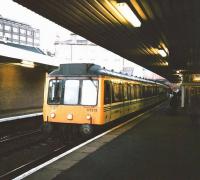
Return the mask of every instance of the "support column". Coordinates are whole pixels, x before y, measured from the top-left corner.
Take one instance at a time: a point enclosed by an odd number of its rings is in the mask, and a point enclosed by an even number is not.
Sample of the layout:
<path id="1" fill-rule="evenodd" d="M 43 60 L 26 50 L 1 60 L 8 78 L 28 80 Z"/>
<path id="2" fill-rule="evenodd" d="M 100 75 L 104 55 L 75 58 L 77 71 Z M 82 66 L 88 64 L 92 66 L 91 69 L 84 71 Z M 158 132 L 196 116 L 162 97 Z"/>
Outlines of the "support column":
<path id="1" fill-rule="evenodd" d="M 185 87 L 183 86 L 181 86 L 181 106 L 183 109 L 185 102 Z"/>

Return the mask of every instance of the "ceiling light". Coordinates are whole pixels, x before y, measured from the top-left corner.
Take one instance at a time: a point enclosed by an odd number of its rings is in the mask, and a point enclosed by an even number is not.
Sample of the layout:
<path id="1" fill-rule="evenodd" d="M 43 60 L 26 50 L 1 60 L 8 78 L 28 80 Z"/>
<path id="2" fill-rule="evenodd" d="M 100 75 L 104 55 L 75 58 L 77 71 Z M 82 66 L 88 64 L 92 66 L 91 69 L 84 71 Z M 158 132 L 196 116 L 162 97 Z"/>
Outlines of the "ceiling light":
<path id="1" fill-rule="evenodd" d="M 158 53 L 163 57 L 166 57 L 167 55 L 167 53 L 162 49 L 158 49 Z"/>
<path id="2" fill-rule="evenodd" d="M 200 74 L 192 74 L 192 81 L 195 82 L 200 82 Z"/>
<path id="3" fill-rule="evenodd" d="M 130 8 L 127 3 L 123 2 L 124 3 L 117 3 L 116 6 L 117 10 L 123 15 L 125 19 L 131 23 L 134 27 L 139 27 L 141 26 L 141 22 L 140 21 Z"/>
<path id="4" fill-rule="evenodd" d="M 130 1 L 137 12 L 143 20 L 147 20 L 147 17 L 137 2 L 137 0 L 130 0 Z"/>
<path id="5" fill-rule="evenodd" d="M 34 68 L 35 67 L 34 62 L 33 62 L 22 60 L 21 65 L 22 66 L 30 68 Z"/>

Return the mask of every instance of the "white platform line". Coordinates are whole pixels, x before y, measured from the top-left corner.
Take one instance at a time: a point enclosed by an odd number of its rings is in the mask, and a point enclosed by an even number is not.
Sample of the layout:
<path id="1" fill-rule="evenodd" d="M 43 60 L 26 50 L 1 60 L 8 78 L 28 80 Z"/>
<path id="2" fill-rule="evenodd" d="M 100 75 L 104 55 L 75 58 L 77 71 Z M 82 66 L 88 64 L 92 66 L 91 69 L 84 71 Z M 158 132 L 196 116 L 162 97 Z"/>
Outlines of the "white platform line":
<path id="1" fill-rule="evenodd" d="M 0 123 L 3 122 L 16 120 L 21 119 L 32 117 L 34 117 L 42 115 L 42 112 L 38 112 L 40 113 L 35 113 L 23 115 L 10 117 L 2 118 L 0 118 Z"/>
<path id="2" fill-rule="evenodd" d="M 82 147 L 99 138 L 119 128 L 123 126 L 140 117 L 144 115 L 149 113 L 160 106 L 159 104 L 158 106 L 157 106 L 152 109 L 150 109 L 150 110 L 138 115 L 138 116 L 135 117 L 115 127 L 89 140 L 69 150 L 48 161 L 47 161 L 44 163 L 34 168 L 33 168 L 26 172 L 20 175 L 13 179 L 14 180 L 20 180 L 28 176 L 41 169 L 50 164 L 67 155 Z"/>

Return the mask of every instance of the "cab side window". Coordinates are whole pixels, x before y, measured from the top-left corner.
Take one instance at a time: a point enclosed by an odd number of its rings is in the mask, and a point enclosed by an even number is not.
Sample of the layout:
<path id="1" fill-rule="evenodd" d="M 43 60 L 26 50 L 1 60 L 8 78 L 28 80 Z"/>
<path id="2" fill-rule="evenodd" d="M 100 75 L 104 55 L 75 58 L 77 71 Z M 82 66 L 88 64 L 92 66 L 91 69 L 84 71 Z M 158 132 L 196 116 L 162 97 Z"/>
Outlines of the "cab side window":
<path id="1" fill-rule="evenodd" d="M 111 85 L 110 81 L 106 80 L 105 82 L 104 80 L 104 104 L 110 104 L 111 102 Z"/>

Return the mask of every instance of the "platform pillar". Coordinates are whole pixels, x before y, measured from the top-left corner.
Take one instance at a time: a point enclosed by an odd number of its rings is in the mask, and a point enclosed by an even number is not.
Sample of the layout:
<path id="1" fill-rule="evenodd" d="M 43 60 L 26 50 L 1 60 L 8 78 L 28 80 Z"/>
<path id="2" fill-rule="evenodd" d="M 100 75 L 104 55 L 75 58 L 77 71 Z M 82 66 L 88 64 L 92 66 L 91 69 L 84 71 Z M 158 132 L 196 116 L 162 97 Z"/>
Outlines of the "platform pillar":
<path id="1" fill-rule="evenodd" d="M 185 87 L 183 85 L 181 88 L 181 106 L 183 109 L 184 106 L 184 102 L 185 104 L 184 100 L 185 102 Z"/>

